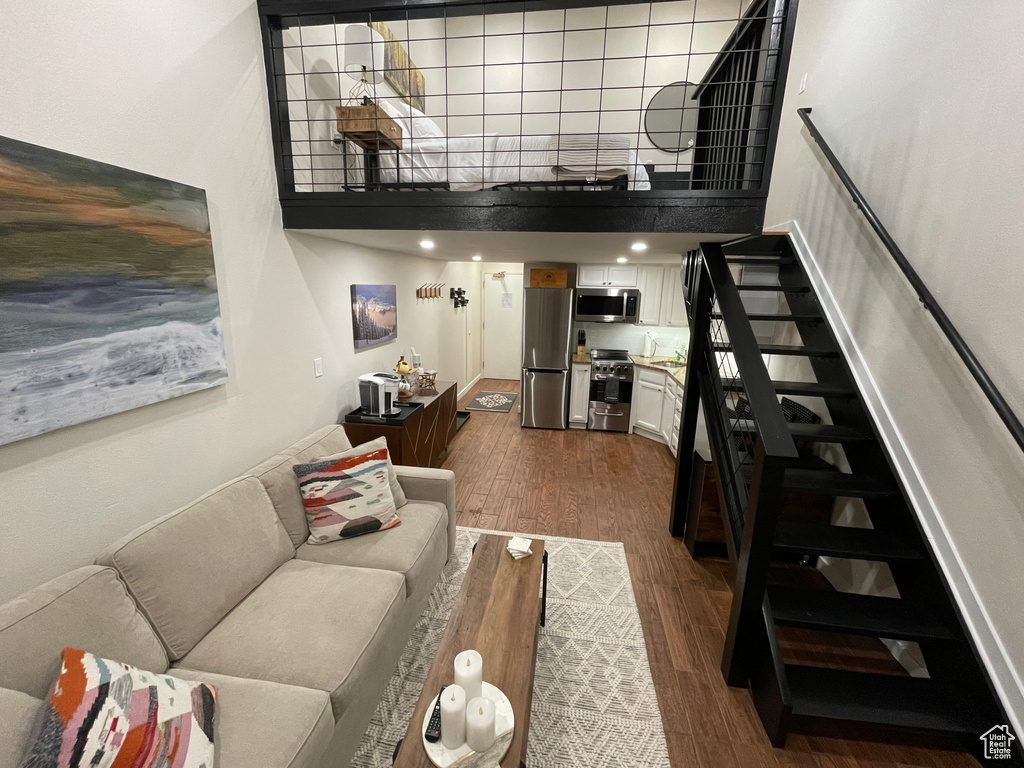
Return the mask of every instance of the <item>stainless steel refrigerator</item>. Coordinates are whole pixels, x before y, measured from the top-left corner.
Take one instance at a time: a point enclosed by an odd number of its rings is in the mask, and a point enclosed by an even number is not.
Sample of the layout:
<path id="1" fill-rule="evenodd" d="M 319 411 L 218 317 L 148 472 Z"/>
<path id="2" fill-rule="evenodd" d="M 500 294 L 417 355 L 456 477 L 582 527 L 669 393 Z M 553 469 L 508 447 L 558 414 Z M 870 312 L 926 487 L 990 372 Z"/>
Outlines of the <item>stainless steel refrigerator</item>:
<path id="1" fill-rule="evenodd" d="M 566 430 L 568 423 L 571 348 L 574 310 L 574 288 L 526 288 L 524 292 L 522 386 L 522 427 Z"/>

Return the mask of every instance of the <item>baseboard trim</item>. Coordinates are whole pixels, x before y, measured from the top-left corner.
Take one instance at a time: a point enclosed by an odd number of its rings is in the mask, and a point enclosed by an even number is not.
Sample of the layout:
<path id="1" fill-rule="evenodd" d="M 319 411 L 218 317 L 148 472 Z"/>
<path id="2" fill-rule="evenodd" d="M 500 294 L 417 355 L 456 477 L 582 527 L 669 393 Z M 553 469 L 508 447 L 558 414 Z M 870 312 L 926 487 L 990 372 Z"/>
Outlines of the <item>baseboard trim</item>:
<path id="1" fill-rule="evenodd" d="M 466 385 L 463 389 L 458 392 L 457 398 L 460 399 L 467 393 L 481 380 L 483 374 L 478 374 L 475 378 Z"/>
<path id="2" fill-rule="evenodd" d="M 943 571 L 995 689 L 1017 734 L 1024 733 L 1024 685 L 992 624 L 961 558 L 950 538 L 921 474 L 898 429 L 820 267 L 797 221 L 793 220 L 769 229 L 787 232 L 792 245 L 805 269 L 823 310 L 834 331 L 870 413 L 915 509 L 938 562 Z"/>

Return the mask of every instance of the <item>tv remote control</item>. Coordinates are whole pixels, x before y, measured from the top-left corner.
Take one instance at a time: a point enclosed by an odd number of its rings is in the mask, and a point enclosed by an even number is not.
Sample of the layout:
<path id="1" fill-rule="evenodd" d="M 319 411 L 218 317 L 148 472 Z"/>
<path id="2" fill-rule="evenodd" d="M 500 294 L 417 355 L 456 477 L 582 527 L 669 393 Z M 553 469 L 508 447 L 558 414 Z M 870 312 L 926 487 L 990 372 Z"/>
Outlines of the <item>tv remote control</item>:
<path id="1" fill-rule="evenodd" d="M 441 738 L 441 705 L 440 707 L 441 696 L 447 686 L 442 686 L 437 698 L 431 717 L 426 728 L 425 737 L 428 742 L 435 743 Z"/>

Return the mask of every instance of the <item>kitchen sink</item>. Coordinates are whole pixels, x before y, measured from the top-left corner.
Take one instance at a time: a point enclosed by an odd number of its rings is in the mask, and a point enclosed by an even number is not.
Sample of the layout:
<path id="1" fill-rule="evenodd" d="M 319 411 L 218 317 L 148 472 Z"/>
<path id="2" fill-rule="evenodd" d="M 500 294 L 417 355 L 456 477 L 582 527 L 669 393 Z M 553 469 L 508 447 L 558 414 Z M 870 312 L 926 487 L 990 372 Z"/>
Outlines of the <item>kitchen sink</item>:
<path id="1" fill-rule="evenodd" d="M 673 361 L 661 361 L 652 363 L 653 365 L 661 367 L 670 368 L 680 368 L 685 366 L 684 362 L 677 361 L 671 360 Z"/>

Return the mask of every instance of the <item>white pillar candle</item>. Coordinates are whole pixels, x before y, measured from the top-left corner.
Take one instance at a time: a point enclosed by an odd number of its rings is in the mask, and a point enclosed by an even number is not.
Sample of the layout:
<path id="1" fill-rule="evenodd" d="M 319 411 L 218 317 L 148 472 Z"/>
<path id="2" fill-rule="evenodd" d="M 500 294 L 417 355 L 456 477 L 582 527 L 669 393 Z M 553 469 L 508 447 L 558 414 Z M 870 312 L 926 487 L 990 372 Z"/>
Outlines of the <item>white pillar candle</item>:
<path id="1" fill-rule="evenodd" d="M 466 715 L 466 695 L 464 689 L 458 685 L 451 685 L 446 687 L 441 694 L 441 741 L 445 748 L 452 750 L 458 749 L 465 743 Z"/>
<path id="2" fill-rule="evenodd" d="M 493 744 L 495 740 L 495 703 L 489 699 L 483 697 L 479 697 L 471 700 L 467 706 L 466 717 L 466 739 L 469 746 L 474 752 L 486 752 Z"/>
<path id="3" fill-rule="evenodd" d="M 466 650 L 455 656 L 454 669 L 454 683 L 465 690 L 466 700 L 468 701 L 482 696 L 482 657 L 476 650 Z"/>

